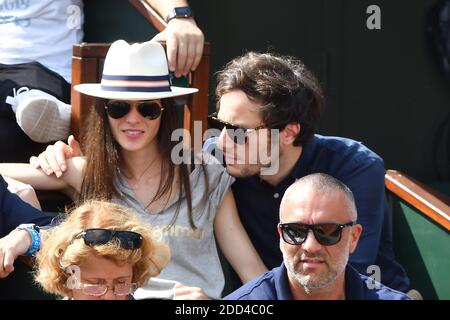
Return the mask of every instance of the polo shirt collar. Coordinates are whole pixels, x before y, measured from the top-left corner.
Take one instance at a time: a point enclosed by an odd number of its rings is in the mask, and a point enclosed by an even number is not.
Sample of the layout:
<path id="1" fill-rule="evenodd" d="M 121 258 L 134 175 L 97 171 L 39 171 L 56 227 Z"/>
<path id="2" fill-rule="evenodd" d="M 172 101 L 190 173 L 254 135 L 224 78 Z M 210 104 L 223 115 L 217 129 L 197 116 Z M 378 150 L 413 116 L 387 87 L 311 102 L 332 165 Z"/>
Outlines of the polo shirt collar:
<path id="1" fill-rule="evenodd" d="M 314 159 L 315 151 L 317 147 L 317 138 L 315 134 L 309 142 L 304 145 L 300 156 L 290 173 L 277 185 L 282 186 L 288 181 L 294 179 L 294 181 L 311 173 L 312 173 L 311 169 L 314 168 Z M 274 187 L 262 179 L 260 175 L 256 173 L 256 175 L 239 179 L 251 179 L 257 181 L 267 186 Z M 292 183 L 291 181 L 288 186 Z"/>
<path id="2" fill-rule="evenodd" d="M 317 143 L 317 139 L 315 135 L 314 135 L 309 142 L 304 145 L 300 156 L 298 160 L 290 174 L 294 179 L 298 179 L 307 175 L 311 173 L 311 168 L 313 168 L 311 163 L 313 160 L 316 147 Z"/>
<path id="3" fill-rule="evenodd" d="M 366 294 L 367 287 L 365 283 L 361 278 L 360 274 L 351 266 L 348 264 L 345 270 L 345 294 L 346 300 L 361 300 L 365 298 Z"/>
<path id="4" fill-rule="evenodd" d="M 365 293 L 366 287 L 365 282 L 361 278 L 358 272 L 354 268 L 347 264 L 345 271 L 345 294 L 346 300 L 360 300 L 365 298 Z M 293 300 L 293 297 L 290 288 L 287 274 L 287 270 L 283 262 L 281 266 L 273 269 L 273 274 L 275 286 L 275 290 L 277 295 L 277 300 Z"/>
<path id="5" fill-rule="evenodd" d="M 289 285 L 288 277 L 287 274 L 287 270 L 283 262 L 279 267 L 273 269 L 273 274 L 275 286 L 276 295 L 278 300 L 292 300 L 293 298 Z"/>

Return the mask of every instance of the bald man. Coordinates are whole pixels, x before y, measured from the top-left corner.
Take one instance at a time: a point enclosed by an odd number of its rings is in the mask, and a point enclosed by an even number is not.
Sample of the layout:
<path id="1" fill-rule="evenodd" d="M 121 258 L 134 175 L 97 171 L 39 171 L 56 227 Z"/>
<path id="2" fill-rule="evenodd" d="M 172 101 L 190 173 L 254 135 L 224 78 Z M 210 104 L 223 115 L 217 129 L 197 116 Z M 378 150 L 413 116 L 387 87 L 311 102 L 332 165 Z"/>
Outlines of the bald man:
<path id="1" fill-rule="evenodd" d="M 359 273 L 348 264 L 349 255 L 355 250 L 362 231 L 362 226 L 356 223 L 357 217 L 357 212 L 353 195 L 349 188 L 338 180 L 326 174 L 316 173 L 304 177 L 298 180 L 286 190 L 280 206 L 280 222 L 278 226 L 278 233 L 280 237 L 280 246 L 283 256 L 283 262 L 280 267 L 275 268 L 240 288 L 226 297 L 227 300 L 356 300 L 362 299 L 379 300 L 410 300 L 408 296 L 400 292 L 387 287 Z"/>

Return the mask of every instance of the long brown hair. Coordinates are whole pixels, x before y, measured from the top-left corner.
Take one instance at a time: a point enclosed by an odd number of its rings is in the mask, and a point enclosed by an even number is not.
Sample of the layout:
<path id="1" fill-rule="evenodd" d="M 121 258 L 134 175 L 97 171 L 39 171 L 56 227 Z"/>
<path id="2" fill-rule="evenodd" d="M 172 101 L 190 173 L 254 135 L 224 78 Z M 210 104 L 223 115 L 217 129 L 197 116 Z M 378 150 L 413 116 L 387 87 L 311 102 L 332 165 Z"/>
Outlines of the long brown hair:
<path id="1" fill-rule="evenodd" d="M 79 201 L 81 202 L 92 199 L 102 199 L 109 200 L 115 197 L 120 197 L 120 193 L 114 185 L 113 180 L 114 176 L 118 174 L 121 162 L 120 147 L 113 137 L 109 124 L 105 108 L 105 99 L 97 98 L 94 106 L 90 111 L 87 123 L 86 133 L 83 138 L 83 146 L 86 152 L 86 167 L 80 193 Z M 161 182 L 155 195 L 149 205 L 153 202 L 172 192 L 173 183 L 175 178 L 176 167 L 171 158 L 171 151 L 177 142 L 171 140 L 171 134 L 178 126 L 178 120 L 175 103 L 173 99 L 170 98 L 161 100 L 164 110 L 161 116 L 161 125 L 158 132 L 157 137 L 159 152 L 162 158 L 161 173 Z M 181 164 L 179 167 L 179 177 L 180 184 L 179 197 L 175 214 L 170 225 L 174 223 L 179 213 L 179 209 L 182 201 L 183 190 L 187 200 L 189 221 L 192 228 L 196 228 L 193 220 L 192 209 L 192 196 L 189 178 L 189 168 L 187 164 Z M 207 180 L 206 172 L 202 163 L 205 180 Z M 206 189 L 205 198 L 208 192 Z"/>

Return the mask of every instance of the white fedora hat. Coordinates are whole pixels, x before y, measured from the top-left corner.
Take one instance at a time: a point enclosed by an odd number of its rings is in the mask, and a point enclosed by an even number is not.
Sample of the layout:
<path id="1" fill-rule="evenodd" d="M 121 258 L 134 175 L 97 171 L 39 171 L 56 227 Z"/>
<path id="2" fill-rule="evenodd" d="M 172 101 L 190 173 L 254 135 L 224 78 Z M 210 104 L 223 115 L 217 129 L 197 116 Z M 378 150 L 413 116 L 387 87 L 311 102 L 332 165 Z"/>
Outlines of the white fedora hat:
<path id="1" fill-rule="evenodd" d="M 75 90 L 87 95 L 108 99 L 133 100 L 141 100 L 162 99 L 195 93 L 199 89 L 193 88 L 175 87 L 171 85 L 166 55 L 161 43 L 150 41 L 139 44 L 129 44 L 123 40 L 118 40 L 112 44 L 106 55 L 101 83 L 90 83 L 75 85 Z"/>

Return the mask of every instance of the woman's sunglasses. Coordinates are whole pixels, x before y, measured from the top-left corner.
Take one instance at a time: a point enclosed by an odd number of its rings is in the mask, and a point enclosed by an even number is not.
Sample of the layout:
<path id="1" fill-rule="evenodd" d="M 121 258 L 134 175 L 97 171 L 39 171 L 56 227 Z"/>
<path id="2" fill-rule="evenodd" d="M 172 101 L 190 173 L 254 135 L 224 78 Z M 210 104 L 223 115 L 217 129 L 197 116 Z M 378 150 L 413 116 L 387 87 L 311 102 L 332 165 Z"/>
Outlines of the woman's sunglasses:
<path id="1" fill-rule="evenodd" d="M 132 107 L 128 101 L 120 100 L 110 100 L 105 103 L 105 108 L 108 115 L 109 116 L 114 119 L 118 119 L 123 117 L 129 113 Z M 163 108 L 160 103 L 153 100 L 147 101 L 142 101 L 137 104 L 137 109 L 140 114 L 144 117 L 148 119 L 152 120 L 156 119 L 161 116 Z"/>
<path id="2" fill-rule="evenodd" d="M 255 128 L 243 128 L 239 126 L 232 124 L 217 118 L 217 112 L 216 112 L 208 116 L 209 127 L 217 129 L 221 131 L 225 128 L 230 139 L 236 144 L 242 145 L 247 143 L 248 139 L 247 135 L 251 132 L 267 127 L 263 125 Z"/>
<path id="3" fill-rule="evenodd" d="M 114 239 L 118 240 L 119 244 L 122 248 L 131 250 L 140 248 L 142 244 L 142 236 L 138 233 L 131 231 L 122 231 L 107 229 L 95 228 L 87 229 L 81 232 L 73 238 L 76 239 L 83 238 L 86 245 L 91 246 L 99 245 L 103 245 L 108 243 Z"/>
<path id="4" fill-rule="evenodd" d="M 356 223 L 352 221 L 345 224 L 327 223 L 313 225 L 315 224 L 289 223 L 279 223 L 279 227 L 281 228 L 282 236 L 283 240 L 287 243 L 293 245 L 301 245 L 306 239 L 309 233 L 309 230 L 312 230 L 315 238 L 321 245 L 330 246 L 338 243 L 341 239 L 342 230 L 346 227 L 352 226 Z"/>

